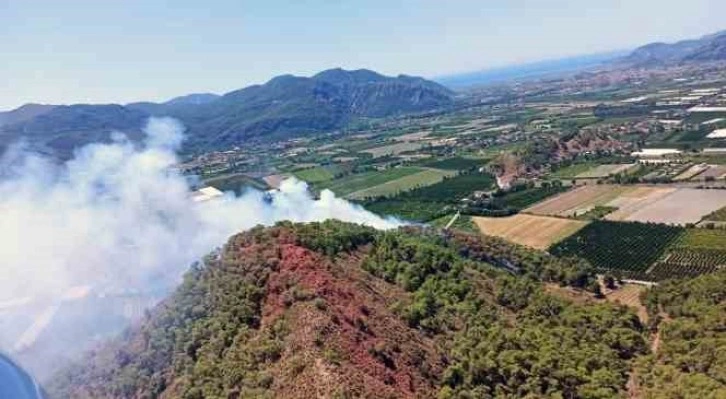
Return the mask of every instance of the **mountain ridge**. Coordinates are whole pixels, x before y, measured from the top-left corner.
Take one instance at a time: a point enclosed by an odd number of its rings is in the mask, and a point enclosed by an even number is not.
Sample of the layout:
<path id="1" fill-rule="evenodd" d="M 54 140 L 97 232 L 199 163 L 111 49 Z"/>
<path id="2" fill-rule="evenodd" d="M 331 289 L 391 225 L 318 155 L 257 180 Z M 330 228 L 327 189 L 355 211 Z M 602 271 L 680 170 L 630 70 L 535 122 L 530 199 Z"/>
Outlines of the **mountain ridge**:
<path id="1" fill-rule="evenodd" d="M 95 140 L 108 141 L 111 131 L 129 132 L 132 140 L 137 140 L 139 122 L 135 128 L 126 122 L 132 120 L 138 122 L 144 116 L 170 116 L 178 119 L 187 126 L 186 150 L 207 150 L 224 148 L 251 139 L 268 139 L 292 137 L 344 128 L 350 122 L 359 118 L 381 118 L 399 114 L 422 112 L 448 106 L 453 102 L 453 94 L 449 89 L 425 79 L 403 75 L 388 77 L 369 70 L 347 71 L 339 68 L 323 71 L 309 78 L 283 74 L 263 84 L 250 86 L 229 92 L 221 96 L 205 93 L 177 97 L 163 103 L 139 102 L 122 105 L 81 105 L 59 106 L 8 124 L 0 125 L 0 148 L 8 146 L 12 141 L 22 137 L 36 147 L 51 151 L 58 148 L 60 158 L 68 158 L 74 149 Z M 108 112 L 110 106 L 116 107 L 116 114 Z M 99 109 L 98 115 L 90 115 L 93 109 Z M 42 126 L 46 130 L 42 133 L 38 131 Z"/>

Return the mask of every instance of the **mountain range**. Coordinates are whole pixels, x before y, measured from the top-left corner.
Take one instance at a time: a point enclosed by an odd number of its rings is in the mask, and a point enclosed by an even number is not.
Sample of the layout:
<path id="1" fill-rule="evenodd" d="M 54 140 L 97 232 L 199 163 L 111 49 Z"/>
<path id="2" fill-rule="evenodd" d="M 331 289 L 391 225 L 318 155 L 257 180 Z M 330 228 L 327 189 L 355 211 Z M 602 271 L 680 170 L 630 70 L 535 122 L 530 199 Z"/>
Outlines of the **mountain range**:
<path id="1" fill-rule="evenodd" d="M 726 60 L 726 31 L 722 31 L 695 39 L 684 40 L 673 43 L 654 42 L 637 48 L 628 55 L 619 61 L 630 64 L 635 64 L 641 66 L 659 65 L 673 63 L 708 61 L 722 61 Z"/>
<path id="2" fill-rule="evenodd" d="M 0 149 L 21 138 L 34 148 L 65 158 L 71 157 L 73 149 L 91 142 L 108 141 L 114 131 L 123 131 L 133 140 L 140 138 L 142 121 L 150 116 L 172 116 L 182 121 L 187 128 L 186 150 L 204 150 L 224 148 L 251 139 L 281 138 L 340 129 L 359 118 L 378 118 L 407 113 L 427 111 L 449 106 L 452 102 L 453 94 L 448 88 L 422 78 L 403 75 L 388 77 L 369 70 L 348 71 L 340 69 L 331 69 L 309 77 L 286 75 L 275 77 L 265 84 L 251 86 L 219 96 L 212 94 L 191 94 L 162 103 L 140 102 L 127 104 L 47 106 L 27 105 L 12 111 L 0 113 Z"/>

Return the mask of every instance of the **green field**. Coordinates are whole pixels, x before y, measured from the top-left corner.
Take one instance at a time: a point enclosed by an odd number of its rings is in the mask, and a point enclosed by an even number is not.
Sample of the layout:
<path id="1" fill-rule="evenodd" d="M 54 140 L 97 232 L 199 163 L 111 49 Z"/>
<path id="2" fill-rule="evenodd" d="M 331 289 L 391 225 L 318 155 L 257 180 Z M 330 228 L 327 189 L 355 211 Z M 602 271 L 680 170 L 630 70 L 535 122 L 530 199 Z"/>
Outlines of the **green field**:
<path id="1" fill-rule="evenodd" d="M 720 229 L 693 228 L 686 230 L 685 234 L 681 235 L 678 240 L 674 242 L 674 247 L 680 247 L 689 249 L 720 250 L 726 252 L 726 230 Z"/>
<path id="2" fill-rule="evenodd" d="M 382 171 L 373 171 L 350 175 L 339 179 L 324 181 L 314 185 L 318 189 L 329 189 L 341 197 L 355 192 L 373 187 L 410 175 L 418 173 L 425 169 L 414 167 L 400 167 L 398 168 L 393 168 Z"/>
<path id="3" fill-rule="evenodd" d="M 423 166 L 447 170 L 455 170 L 459 171 L 464 170 L 471 170 L 485 165 L 487 160 L 458 157 L 450 157 L 426 162 L 421 165 Z"/>
<path id="4" fill-rule="evenodd" d="M 510 191 L 496 198 L 500 201 L 506 206 L 510 208 L 519 210 L 524 209 L 547 198 L 568 190 L 570 187 L 558 186 L 550 186 L 546 187 L 532 187 L 521 190 Z"/>
<path id="5" fill-rule="evenodd" d="M 401 199 L 395 198 L 393 199 L 383 199 L 375 201 L 370 201 L 365 204 L 366 209 L 377 214 L 387 216 L 394 216 L 408 221 L 417 222 L 427 222 L 444 216 L 453 212 L 446 208 L 450 205 L 444 203 L 427 201 L 423 201 L 415 199 Z"/>
<path id="6" fill-rule="evenodd" d="M 414 174 L 410 174 L 394 180 L 375 186 L 348 194 L 346 197 L 353 199 L 361 199 L 384 196 L 396 195 L 413 189 L 430 185 L 440 182 L 447 176 L 452 176 L 456 172 L 431 169 L 426 169 Z"/>
<path id="7" fill-rule="evenodd" d="M 250 177 L 243 174 L 233 174 L 229 175 L 224 175 L 204 180 L 203 184 L 214 187 L 222 191 L 231 191 L 239 195 L 244 191 L 249 188 L 260 190 L 266 190 L 270 188 L 265 182 Z"/>
<path id="8" fill-rule="evenodd" d="M 322 167 L 317 167 L 299 170 L 293 172 L 294 176 L 309 183 L 316 183 L 320 182 L 334 179 L 335 177 L 336 167 L 324 167 L 320 166 Z"/>

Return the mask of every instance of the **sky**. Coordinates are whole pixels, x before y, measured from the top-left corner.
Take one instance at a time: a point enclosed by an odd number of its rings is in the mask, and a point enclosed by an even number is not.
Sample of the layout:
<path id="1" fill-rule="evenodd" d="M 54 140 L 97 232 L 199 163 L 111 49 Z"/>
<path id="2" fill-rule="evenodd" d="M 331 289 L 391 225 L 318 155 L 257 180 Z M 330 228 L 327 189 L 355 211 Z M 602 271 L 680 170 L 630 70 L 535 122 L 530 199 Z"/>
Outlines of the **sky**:
<path id="1" fill-rule="evenodd" d="M 653 41 L 675 41 L 725 29 L 726 0 L 496 0 L 377 0 L 353 1 L 331 0 L 216 0 L 170 1 L 148 0 L 0 0 L 0 110 L 7 110 L 28 102 L 59 104 L 159 101 L 194 92 L 223 93 L 288 73 L 307 76 L 328 68 L 369 68 L 388 75 L 405 74 L 433 77 L 552 58 L 632 48 Z"/>

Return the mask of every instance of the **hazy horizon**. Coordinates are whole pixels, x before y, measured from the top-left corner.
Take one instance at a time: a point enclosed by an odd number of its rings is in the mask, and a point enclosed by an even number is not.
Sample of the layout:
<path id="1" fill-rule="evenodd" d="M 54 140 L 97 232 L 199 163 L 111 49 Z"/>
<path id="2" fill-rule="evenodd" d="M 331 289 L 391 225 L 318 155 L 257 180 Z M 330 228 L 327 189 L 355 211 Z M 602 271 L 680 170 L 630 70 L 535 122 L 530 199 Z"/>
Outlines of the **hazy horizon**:
<path id="1" fill-rule="evenodd" d="M 360 7 L 316 1 L 304 3 L 269 2 L 261 4 L 214 0 L 204 3 L 180 2 L 171 7 L 155 1 L 114 4 L 78 0 L 64 3 L 32 0 L 18 4 L 0 3 L 0 45 L 9 61 L 0 66 L 5 84 L 0 86 L 0 110 L 10 110 L 28 102 L 54 104 L 91 103 L 125 103 L 137 101 L 164 101 L 180 95 L 209 92 L 220 94 L 267 80 L 281 74 L 308 76 L 325 69 L 340 67 L 347 69 L 368 68 L 387 75 L 409 74 L 432 78 L 561 58 L 629 49 L 654 41 L 670 42 L 716 32 L 724 28 L 719 17 L 726 3 L 708 0 L 668 4 L 651 0 L 639 2 L 603 1 L 568 2 L 557 0 L 543 4 L 529 0 L 483 4 L 468 0 L 445 5 L 434 1 L 372 1 Z"/>

